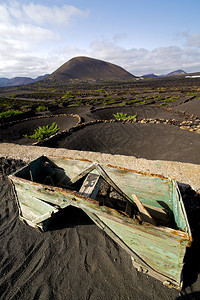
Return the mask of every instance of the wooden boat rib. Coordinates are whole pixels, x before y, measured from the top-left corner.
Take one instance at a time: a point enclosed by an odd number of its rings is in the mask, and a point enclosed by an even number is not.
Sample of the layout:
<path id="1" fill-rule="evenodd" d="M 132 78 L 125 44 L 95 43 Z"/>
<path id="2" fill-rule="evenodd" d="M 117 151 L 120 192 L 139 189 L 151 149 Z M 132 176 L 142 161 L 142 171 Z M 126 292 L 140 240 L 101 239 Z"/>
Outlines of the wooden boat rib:
<path id="1" fill-rule="evenodd" d="M 47 225 L 53 215 L 61 209 L 71 205 L 81 209 L 102 229 L 131 255 L 133 265 L 140 271 L 148 274 L 160 280 L 170 287 L 181 288 L 183 263 L 186 247 L 190 247 L 192 239 L 190 228 L 180 193 L 176 181 L 159 175 L 149 174 L 107 165 L 100 165 L 91 161 L 51 156 L 41 156 L 20 170 L 9 176 L 9 178 L 13 185 L 19 209 L 19 218 L 35 228 L 46 230 Z M 152 224 L 144 222 L 132 195 L 138 197 L 143 212 L 147 211 L 152 220 Z M 113 199 L 100 193 L 103 182 L 119 195 L 119 199 Z"/>

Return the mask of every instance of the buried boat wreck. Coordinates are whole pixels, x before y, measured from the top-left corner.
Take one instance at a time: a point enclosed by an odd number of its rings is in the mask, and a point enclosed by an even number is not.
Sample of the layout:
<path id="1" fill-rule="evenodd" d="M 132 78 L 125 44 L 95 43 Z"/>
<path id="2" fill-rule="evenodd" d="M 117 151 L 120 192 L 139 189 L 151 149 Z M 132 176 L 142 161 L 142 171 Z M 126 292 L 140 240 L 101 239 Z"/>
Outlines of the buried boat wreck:
<path id="1" fill-rule="evenodd" d="M 103 164 L 99 164 L 86 160 L 49 156 L 41 156 L 13 174 L 9 178 L 13 186 L 19 210 L 19 216 L 21 220 L 30 225 L 43 231 L 47 229 L 48 224 L 54 214 L 60 210 L 71 205 L 81 209 L 103 230 L 131 255 L 133 265 L 140 271 L 148 274 L 162 281 L 165 285 L 179 289 L 182 285 L 182 272 L 186 248 L 190 247 L 192 239 L 190 229 L 182 199 L 176 181 L 159 175 L 144 173 Z"/>

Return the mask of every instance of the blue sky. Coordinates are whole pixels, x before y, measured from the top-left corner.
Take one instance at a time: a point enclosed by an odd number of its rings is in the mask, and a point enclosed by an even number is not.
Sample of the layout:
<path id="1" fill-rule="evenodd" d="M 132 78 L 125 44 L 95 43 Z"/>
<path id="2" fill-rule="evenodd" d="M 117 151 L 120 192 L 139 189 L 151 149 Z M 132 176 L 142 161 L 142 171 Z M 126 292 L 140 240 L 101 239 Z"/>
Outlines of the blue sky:
<path id="1" fill-rule="evenodd" d="M 85 0 L 65 1 L 61 0 L 55 1 L 27 1 L 23 0 L 17 1 L 0 1 L 0 77 L 28 76 L 33 78 L 39 75 L 53 72 L 64 63 L 73 57 L 83 55 L 108 61 L 121 66 L 136 76 L 150 73 L 165 74 L 177 69 L 182 69 L 188 72 L 200 71 L 200 27 L 199 22 L 200 0 L 143 0 L 105 1 Z"/>

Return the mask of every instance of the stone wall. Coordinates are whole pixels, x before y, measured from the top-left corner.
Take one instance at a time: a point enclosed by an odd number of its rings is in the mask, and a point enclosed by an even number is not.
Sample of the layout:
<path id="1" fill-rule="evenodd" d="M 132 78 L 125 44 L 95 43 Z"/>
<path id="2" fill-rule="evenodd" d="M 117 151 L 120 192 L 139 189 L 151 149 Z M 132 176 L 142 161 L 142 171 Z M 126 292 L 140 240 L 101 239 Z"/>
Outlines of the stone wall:
<path id="1" fill-rule="evenodd" d="M 51 148 L 35 146 L 25 146 L 8 143 L 2 143 L 0 146 L 0 157 L 20 159 L 26 162 L 28 162 L 42 155 L 51 155 L 65 157 L 77 158 L 86 159 L 100 163 L 107 164 L 149 173 L 157 174 L 172 178 L 178 181 L 178 182 L 190 185 L 196 192 L 200 193 L 200 165 L 185 163 L 169 161 L 155 160 L 150 160 L 139 158 L 133 156 L 113 155 L 109 154 L 105 154 L 94 152 L 81 151 L 58 148 Z"/>

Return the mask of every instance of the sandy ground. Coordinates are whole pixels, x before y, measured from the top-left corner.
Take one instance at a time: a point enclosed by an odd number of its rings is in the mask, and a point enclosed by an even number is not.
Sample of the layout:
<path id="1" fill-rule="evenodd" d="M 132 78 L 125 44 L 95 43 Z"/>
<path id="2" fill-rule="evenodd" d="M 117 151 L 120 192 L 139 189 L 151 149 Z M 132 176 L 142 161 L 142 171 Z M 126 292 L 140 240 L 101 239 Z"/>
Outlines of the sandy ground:
<path id="1" fill-rule="evenodd" d="M 48 232 L 41 233 L 19 221 L 18 216 L 18 211 L 11 186 L 8 182 L 6 175 L 14 171 L 16 167 L 23 166 L 22 162 L 2 159 L 1 162 L 1 187 L 0 191 L 1 207 L 1 227 L 0 232 L 2 245 L 0 252 L 1 257 L 0 266 L 1 273 L 0 284 L 0 291 L 2 299 L 162 299 L 179 299 L 179 292 L 175 290 L 164 287 L 162 283 L 153 278 L 138 272 L 132 265 L 129 255 L 117 245 L 102 231 L 95 225 L 91 221 L 83 212 L 73 208 L 69 208 L 62 211 L 52 222 Z M 191 273 L 190 264 L 187 265 L 192 277 L 186 278 L 185 283 L 196 280 L 196 273 Z"/>
<path id="2" fill-rule="evenodd" d="M 112 123 L 100 123 L 85 127 L 69 135 L 51 143 L 46 142 L 45 146 L 55 147 L 79 150 L 90 151 L 114 154 L 118 154 L 134 156 L 140 158 L 176 161 L 200 164 L 200 135 L 193 132 L 185 131 L 182 130 L 178 127 L 162 124 L 140 124 L 136 123 L 134 124 Z"/>
<path id="3" fill-rule="evenodd" d="M 0 299 L 109 299 L 200 299 L 200 261 L 199 257 L 200 249 L 200 198 L 190 187 L 182 187 L 182 193 L 194 240 L 192 247 L 187 250 L 183 272 L 184 288 L 181 293 L 173 289 L 169 289 L 157 280 L 147 275 L 139 273 L 132 265 L 130 256 L 123 250 L 95 225 L 91 221 L 82 211 L 74 208 L 64 209 L 52 222 L 48 232 L 41 233 L 21 222 L 18 218 L 18 210 L 11 186 L 6 176 L 23 165 L 23 161 L 1 158 L 0 181 L 0 234 L 1 238 L 0 257 Z M 128 124 L 112 123 L 110 124 L 98 124 L 89 126 L 75 132 L 68 136 L 62 141 L 57 141 L 59 147 L 64 147 L 72 149 L 95 151 L 114 154 L 124 154 L 153 159 L 161 159 L 188 162 L 200 164 L 199 148 L 200 142 L 200 135 L 192 132 L 186 132 L 170 125 L 154 124 Z M 86 120 L 91 120 L 97 118 L 91 110 L 83 110 L 82 117 Z M 66 119 L 66 127 L 75 126 Z M 15 138 L 13 142 L 18 143 L 19 139 Z"/>
<path id="4" fill-rule="evenodd" d="M 124 106 L 126 107 L 107 108 L 99 109 L 93 111 L 91 115 L 91 117 L 98 119 L 112 119 L 114 118 L 114 114 L 116 114 L 119 112 L 127 113 L 127 115 L 133 115 L 137 114 L 138 119 L 147 118 L 158 118 L 171 119 L 182 120 L 182 118 L 179 114 L 175 112 L 171 112 L 158 107 L 148 106 L 132 106 L 128 107 Z"/>
<path id="5" fill-rule="evenodd" d="M 195 99 L 194 101 L 190 101 L 180 105 L 175 108 L 175 110 L 180 111 L 180 110 L 189 112 L 190 113 L 195 114 L 200 117 L 200 99 Z"/>
<path id="6" fill-rule="evenodd" d="M 20 144 L 30 144 L 30 146 L 33 142 L 37 141 L 32 139 L 28 139 L 24 137 L 25 134 L 29 135 L 33 134 L 35 129 L 37 129 L 40 125 L 40 127 L 48 125 L 49 126 L 53 123 L 55 122 L 58 126 L 60 132 L 68 129 L 74 126 L 78 123 L 78 118 L 69 116 L 51 116 L 53 117 L 44 118 L 40 118 L 34 117 L 33 119 L 25 121 L 20 121 L 6 126 L 2 126 L 0 129 L 0 142 L 14 142 Z"/>

